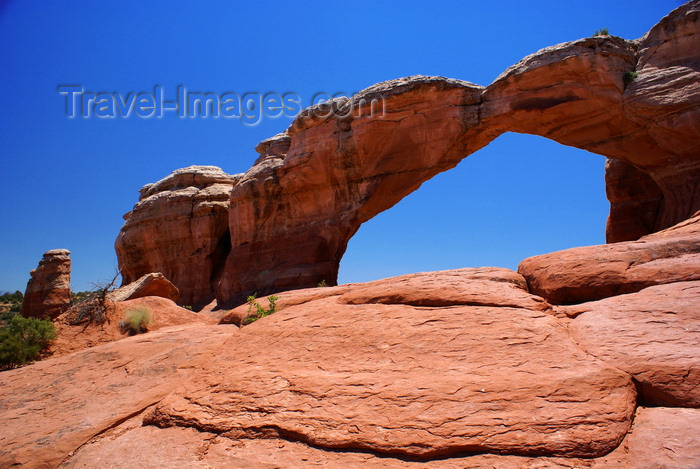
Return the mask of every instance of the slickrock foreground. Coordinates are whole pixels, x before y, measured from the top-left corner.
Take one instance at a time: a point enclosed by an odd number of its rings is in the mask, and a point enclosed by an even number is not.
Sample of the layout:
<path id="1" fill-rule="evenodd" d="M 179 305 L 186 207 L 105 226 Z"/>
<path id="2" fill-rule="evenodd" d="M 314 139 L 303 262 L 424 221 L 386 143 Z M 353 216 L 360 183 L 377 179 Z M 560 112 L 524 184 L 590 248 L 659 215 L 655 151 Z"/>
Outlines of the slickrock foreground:
<path id="1" fill-rule="evenodd" d="M 349 98 L 338 98 L 303 111 L 285 132 L 264 141 L 256 148 L 260 156 L 244 175 L 229 176 L 214 167 L 192 167 L 179 170 L 156 184 L 146 186 L 115 243 L 125 283 L 151 272 L 161 272 L 181 290 L 180 304 L 203 306 L 216 298 L 220 304 L 239 305 L 250 295 L 336 283 L 339 263 L 349 241 L 363 223 L 392 206 L 436 174 L 450 169 L 506 131 L 534 134 L 611 158 L 606 184 L 611 206 L 607 229 L 609 241 L 629 241 L 683 221 L 700 209 L 700 12 L 700 1 L 693 0 L 673 11 L 636 42 L 612 36 L 589 37 L 541 49 L 506 70 L 487 88 L 451 78 L 415 76 L 376 84 Z"/>
<path id="2" fill-rule="evenodd" d="M 196 369 L 216 351 L 235 326 L 199 326 L 183 325 L 102 345 L 62 357 L 47 360 L 22 368 L 0 373 L 0 404 L 3 426 L 0 435 L 0 467 L 9 467 L 14 464 L 29 467 L 56 467 L 70 454 L 91 438 L 142 412 L 146 408 L 156 403 L 191 377 Z"/>

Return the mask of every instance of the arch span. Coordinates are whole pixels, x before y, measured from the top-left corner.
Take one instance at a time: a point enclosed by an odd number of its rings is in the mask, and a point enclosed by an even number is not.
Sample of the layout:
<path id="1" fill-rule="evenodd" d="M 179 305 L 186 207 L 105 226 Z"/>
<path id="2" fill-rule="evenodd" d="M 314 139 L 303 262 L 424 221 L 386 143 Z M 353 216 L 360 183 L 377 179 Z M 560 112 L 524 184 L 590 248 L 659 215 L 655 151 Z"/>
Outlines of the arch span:
<path id="1" fill-rule="evenodd" d="M 229 223 L 233 247 L 217 292 L 218 301 L 240 302 L 249 292 L 263 293 L 317 285 L 320 280 L 335 283 L 340 260 L 349 240 L 363 222 L 391 207 L 431 177 L 450 168 L 506 131 L 534 134 L 618 160 L 649 176 L 659 188 L 664 203 L 654 215 L 653 226 L 662 229 L 691 216 L 700 206 L 700 159 L 697 136 L 700 119 L 700 72 L 690 66 L 672 70 L 673 84 L 659 82 L 669 63 L 677 63 L 665 48 L 673 31 L 697 30 L 696 18 L 691 26 L 673 29 L 665 19 L 638 44 L 615 37 L 594 37 L 546 48 L 508 69 L 487 88 L 457 80 L 421 76 L 383 82 L 355 95 L 354 101 L 382 99 L 387 114 L 381 118 L 363 116 L 353 108 L 353 100 L 340 99 L 303 112 L 286 132 L 260 144 L 261 157 L 232 190 Z M 650 102 L 663 91 L 675 99 L 673 105 L 654 107 Z M 689 16 L 680 14 L 675 20 L 689 22 Z M 678 83 L 687 85 L 679 95 Z"/>
<path id="2" fill-rule="evenodd" d="M 647 216 L 650 229 L 663 229 L 691 216 L 700 206 L 700 0 L 694 0 L 673 11 L 638 42 L 609 36 L 587 38 L 543 49 L 512 66 L 486 88 L 459 80 L 418 76 L 383 82 L 364 90 L 350 100 L 342 98 L 303 111 L 286 132 L 258 144 L 260 159 L 232 187 L 228 214 L 231 248 L 217 285 L 211 285 L 220 303 L 240 303 L 252 292 L 263 294 L 289 289 L 315 286 L 319 281 L 336 282 L 339 263 L 349 240 L 363 222 L 386 210 L 435 175 L 450 168 L 506 131 L 538 135 L 623 162 L 625 171 L 618 172 L 618 182 L 623 185 L 634 176 L 638 188 L 656 193 L 615 194 L 607 232 L 628 218 Z M 357 103 L 370 103 L 374 100 L 383 101 L 385 116 L 371 116 Z M 201 266 L 188 265 L 186 270 L 195 271 Z M 154 263 L 148 271 L 159 271 Z"/>

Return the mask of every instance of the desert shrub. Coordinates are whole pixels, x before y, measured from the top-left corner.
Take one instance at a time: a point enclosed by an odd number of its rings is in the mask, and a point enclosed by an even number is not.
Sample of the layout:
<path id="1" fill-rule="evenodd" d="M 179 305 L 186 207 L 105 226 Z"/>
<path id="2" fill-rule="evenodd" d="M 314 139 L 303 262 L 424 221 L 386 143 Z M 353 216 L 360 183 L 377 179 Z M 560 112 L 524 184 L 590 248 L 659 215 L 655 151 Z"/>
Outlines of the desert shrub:
<path id="1" fill-rule="evenodd" d="M 321 288 L 326 287 L 328 286 L 325 279 L 322 279 L 317 285 L 317 287 Z"/>
<path id="2" fill-rule="evenodd" d="M 250 324 L 264 317 L 272 314 L 276 312 L 276 303 L 279 297 L 273 295 L 268 297 L 269 308 L 265 309 L 256 301 L 257 294 L 247 296 L 248 310 L 248 316 L 243 321 L 244 325 Z"/>
<path id="3" fill-rule="evenodd" d="M 625 84 L 626 85 L 630 83 L 636 78 L 638 77 L 638 73 L 633 71 L 631 72 L 626 72 L 623 76 L 623 80 Z"/>
<path id="4" fill-rule="evenodd" d="M 100 325 L 107 321 L 108 296 L 121 272 L 117 271 L 113 279 L 109 282 L 98 283 L 94 284 L 95 290 L 86 292 L 78 292 L 72 295 L 72 306 L 67 310 L 66 314 L 70 325 L 77 325 L 82 324 L 85 328 L 91 324 Z"/>
<path id="5" fill-rule="evenodd" d="M 604 36 L 609 35 L 609 29 L 607 28 L 602 28 L 599 30 L 594 31 L 593 37 L 594 36 Z"/>
<path id="6" fill-rule="evenodd" d="M 56 337 L 56 331 L 51 321 L 34 318 L 25 318 L 19 315 L 14 315 L 5 326 L 0 328 L 0 369 L 8 369 L 23 365 L 38 358 L 40 354 Z"/>
<path id="7" fill-rule="evenodd" d="M 148 327 L 151 323 L 151 315 L 148 308 L 142 306 L 129 309 L 125 312 L 125 319 L 119 322 L 119 326 L 122 333 L 127 333 L 130 335 L 148 332 Z"/>

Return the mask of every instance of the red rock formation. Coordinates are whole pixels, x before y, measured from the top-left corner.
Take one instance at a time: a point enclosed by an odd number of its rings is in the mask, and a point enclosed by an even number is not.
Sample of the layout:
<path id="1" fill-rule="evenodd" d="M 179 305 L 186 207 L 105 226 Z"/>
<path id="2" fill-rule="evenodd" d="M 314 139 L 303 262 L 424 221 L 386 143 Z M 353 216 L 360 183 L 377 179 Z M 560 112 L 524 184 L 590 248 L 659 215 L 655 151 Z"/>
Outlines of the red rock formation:
<path id="1" fill-rule="evenodd" d="M 279 311 L 239 330 L 234 326 L 193 324 L 172 326 L 0 374 L 0 418 L 5 424 L 0 435 L 0 465 L 22 464 L 31 467 L 152 467 L 308 467 L 418 467 L 440 468 L 483 467 L 616 467 L 696 467 L 700 459 L 695 428 L 700 408 L 638 408 L 640 403 L 698 406 L 697 316 L 700 281 L 665 284 L 636 293 L 568 307 L 548 308 L 541 298 L 527 293 L 524 277 L 505 269 L 486 268 L 415 274 L 368 283 L 279 293 Z M 123 304 L 149 302 L 155 323 L 197 316 L 162 298 L 139 298 Z M 695 233 L 697 224 L 683 223 L 655 237 Z M 572 319 L 553 315 L 565 311 Z M 40 384 L 51 382 L 50 393 Z"/>
<path id="2" fill-rule="evenodd" d="M 521 261 L 518 271 L 526 278 L 531 292 L 554 304 L 571 304 L 600 299 L 616 295 L 638 291 L 649 286 L 689 280 L 700 280 L 700 212 L 692 218 L 672 228 L 644 237 L 638 241 L 574 248 L 529 258 Z"/>
<path id="3" fill-rule="evenodd" d="M 611 206 L 606 226 L 606 242 L 611 243 L 636 240 L 645 235 L 658 231 L 660 224 L 659 219 L 663 205 L 663 196 L 658 186 L 649 175 L 620 160 L 607 159 L 605 170 L 606 194 Z"/>
<path id="4" fill-rule="evenodd" d="M 108 467 L 118 461 L 127 461 L 140 467 L 162 467 L 166 461 L 173 467 L 293 468 L 302 467 L 394 469 L 453 469 L 476 468 L 511 469 L 536 468 L 566 468 L 570 469 L 591 468 L 609 469 L 680 468 L 692 468 L 700 466 L 700 455 L 691 449 L 700 447 L 700 439 L 696 430 L 700 409 L 650 408 L 639 407 L 631 431 L 621 446 L 607 456 L 597 459 L 530 457 L 486 454 L 425 461 L 403 460 L 398 458 L 346 451 L 329 452 L 297 442 L 277 439 L 246 439 L 235 441 L 213 433 L 197 431 L 191 428 L 173 427 L 162 429 L 151 426 L 142 426 L 140 416 L 118 426 L 112 434 L 96 438 L 71 455 L 64 463 L 65 468 Z"/>
<path id="5" fill-rule="evenodd" d="M 27 285 L 20 314 L 26 317 L 48 318 L 52 319 L 58 316 L 70 306 L 71 300 L 70 280 L 71 266 L 70 252 L 65 249 L 56 249 L 45 252 L 37 268 L 31 271 L 31 277 Z"/>
<path id="6" fill-rule="evenodd" d="M 362 223 L 397 203 L 431 177 L 456 165 L 459 161 L 506 131 L 536 134 L 624 162 L 626 170 L 610 174 L 608 184 L 612 207 L 608 230 L 610 239 L 630 238 L 649 230 L 663 229 L 685 219 L 700 209 L 700 155 L 698 139 L 700 116 L 700 53 L 699 0 L 693 0 L 671 13 L 638 42 L 609 36 L 586 38 L 543 49 L 512 66 L 486 88 L 461 81 L 435 77 L 413 77 L 376 84 L 350 99 L 341 98 L 304 110 L 286 131 L 262 142 L 257 148 L 261 156 L 246 174 L 232 182 L 228 217 L 229 243 L 222 224 L 225 208 L 221 199 L 212 222 L 191 237 L 186 229 L 190 222 L 191 193 L 179 192 L 179 204 L 168 203 L 167 213 L 176 220 L 163 223 L 162 206 L 168 196 L 153 202 L 155 187 L 137 205 L 117 240 L 118 257 L 129 281 L 150 271 L 162 271 L 183 293 L 182 303 L 207 304 L 215 290 L 218 303 L 241 304 L 249 294 L 315 286 L 320 281 L 335 285 L 339 263 L 349 241 Z"/>
<path id="7" fill-rule="evenodd" d="M 116 241 L 115 245 L 124 285 L 135 281 L 144 275 L 154 272 L 160 272 L 180 290 L 179 304 L 199 307 L 213 300 L 213 285 L 217 285 L 221 268 L 230 248 L 230 240 L 228 230 L 228 213 L 230 190 L 239 177 L 226 174 L 219 168 L 211 166 L 192 166 L 176 171 L 156 184 L 148 184 L 141 189 L 141 196 L 133 211 L 125 215 L 125 223 Z"/>

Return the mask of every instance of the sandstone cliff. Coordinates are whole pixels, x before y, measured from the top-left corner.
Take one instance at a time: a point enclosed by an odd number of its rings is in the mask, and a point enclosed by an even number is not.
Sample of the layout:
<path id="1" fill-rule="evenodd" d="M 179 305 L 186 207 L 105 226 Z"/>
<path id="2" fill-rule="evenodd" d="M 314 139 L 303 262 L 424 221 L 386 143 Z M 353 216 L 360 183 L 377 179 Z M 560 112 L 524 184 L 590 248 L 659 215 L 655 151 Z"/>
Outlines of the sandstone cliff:
<path id="1" fill-rule="evenodd" d="M 459 161 L 507 131 L 534 134 L 609 157 L 620 163 L 610 163 L 607 180 L 611 209 L 607 230 L 609 241 L 627 241 L 683 221 L 700 209 L 700 67 L 700 2 L 693 0 L 671 13 L 639 40 L 632 41 L 610 36 L 591 37 L 546 48 L 514 64 L 486 88 L 462 81 L 435 77 L 412 77 L 376 84 L 348 100 L 343 97 L 302 111 L 286 132 L 258 144 L 259 159 L 243 176 L 231 177 L 216 195 L 216 204 L 206 207 L 205 228 L 191 229 L 202 222 L 201 212 L 191 210 L 208 197 L 198 189 L 161 182 L 146 191 L 123 227 L 116 244 L 119 261 L 128 281 L 155 270 L 163 272 L 182 292 L 181 304 L 205 304 L 216 296 L 220 303 L 240 304 L 247 295 L 336 282 L 339 263 L 349 240 L 365 221 L 391 207 L 437 173 L 453 168 Z M 368 115 L 372 102 L 383 104 L 383 115 Z M 223 193 L 231 194 L 228 206 Z"/>

